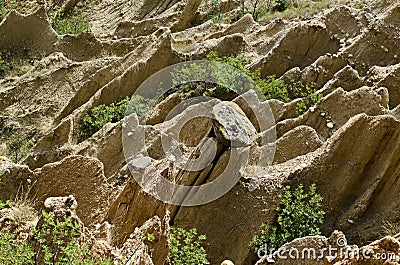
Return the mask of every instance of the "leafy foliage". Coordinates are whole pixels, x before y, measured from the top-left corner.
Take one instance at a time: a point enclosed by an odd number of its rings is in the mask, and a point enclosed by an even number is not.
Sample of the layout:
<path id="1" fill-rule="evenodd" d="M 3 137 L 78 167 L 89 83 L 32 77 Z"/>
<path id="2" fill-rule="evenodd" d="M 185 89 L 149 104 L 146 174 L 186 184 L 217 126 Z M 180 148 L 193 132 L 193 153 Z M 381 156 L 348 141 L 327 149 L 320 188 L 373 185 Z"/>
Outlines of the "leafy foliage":
<path id="1" fill-rule="evenodd" d="M 5 7 L 5 0 L 0 0 L 0 23 L 2 19 L 6 16 L 7 12 L 6 8 Z"/>
<path id="2" fill-rule="evenodd" d="M 126 114 L 129 114 L 136 113 L 139 119 L 139 120 L 143 122 L 147 120 L 150 111 L 152 106 L 154 105 L 152 99 L 149 99 L 140 95 L 134 95 L 130 100 L 130 101 L 127 108 Z"/>
<path id="3" fill-rule="evenodd" d="M 42 214 L 43 218 L 43 224 L 35 233 L 34 239 L 39 243 L 39 253 L 36 254 L 42 258 L 43 258 L 44 264 L 52 264 L 56 265 L 67 264 L 85 265 L 104 264 L 113 264 L 111 260 L 104 258 L 99 261 L 95 261 L 91 256 L 90 250 L 84 247 L 81 247 L 77 241 L 77 239 L 81 234 L 81 229 L 79 224 L 70 217 L 66 217 L 65 220 L 61 220 L 55 217 L 54 212 L 47 213 L 43 210 Z"/>
<path id="4" fill-rule="evenodd" d="M 5 209 L 3 208 L 8 208 L 12 207 L 13 203 L 11 200 L 6 200 L 8 201 L 4 202 L 0 200 L 0 210 Z"/>
<path id="5" fill-rule="evenodd" d="M 91 25 L 87 22 L 83 14 L 73 15 L 66 15 L 62 13 L 61 9 L 59 9 L 53 14 L 52 25 L 53 29 L 60 35 L 65 34 L 78 34 L 85 31 L 90 29 Z"/>
<path id="6" fill-rule="evenodd" d="M 18 135 L 11 138 L 11 141 L 8 146 L 8 149 L 12 157 L 13 162 L 16 163 L 20 162 L 21 160 L 27 156 L 31 149 L 34 145 L 33 141 L 29 139 L 27 135 L 21 134 L 22 135 Z"/>
<path id="7" fill-rule="evenodd" d="M 154 234 L 148 233 L 150 234 L 146 234 L 144 237 L 144 240 L 151 242 L 152 242 L 156 239 L 155 238 Z"/>
<path id="8" fill-rule="evenodd" d="M 202 242 L 206 239 L 206 235 L 198 235 L 196 229 L 191 229 L 187 231 L 181 228 L 171 227 L 171 236 L 172 246 L 170 252 L 168 256 L 170 260 L 172 265 L 201 265 L 210 264 L 207 258 L 207 254 L 202 246 Z"/>
<path id="9" fill-rule="evenodd" d="M 16 265 L 14 264 L 26 265 L 35 264 L 34 259 L 35 254 L 33 250 L 31 245 L 27 242 L 23 241 L 17 241 L 16 237 L 17 236 L 9 232 L 0 231 L 0 264 L 5 265 Z"/>
<path id="10" fill-rule="evenodd" d="M 119 102 L 114 104 L 106 105 L 103 104 L 95 107 L 87 113 L 83 117 L 75 128 L 75 133 L 78 137 L 78 141 L 82 141 L 87 139 L 102 128 L 105 124 L 110 123 L 114 123 L 119 121 L 124 118 L 125 115 L 129 114 L 136 113 L 140 121 L 145 121 L 152 106 L 152 101 L 139 95 L 134 95 L 131 100 L 127 97 Z"/>
<path id="11" fill-rule="evenodd" d="M 314 89 L 307 86 L 307 93 L 306 91 L 303 95 L 303 100 L 297 104 L 296 108 L 296 112 L 298 116 L 300 116 L 305 113 L 306 113 L 309 108 L 314 106 L 321 100 L 323 96 L 320 94 L 316 94 Z"/>
<path id="12" fill-rule="evenodd" d="M 298 98 L 304 98 L 306 109 L 315 104 L 321 97 L 316 95 L 314 86 L 305 85 L 301 82 L 292 81 L 288 82 L 277 79 L 273 76 L 262 79 L 259 70 L 252 72 L 246 68 L 247 62 L 243 55 L 234 56 L 225 56 L 221 57 L 215 52 L 210 52 L 204 59 L 210 61 L 224 63 L 234 68 L 225 68 L 209 66 L 212 69 L 203 69 L 200 65 L 192 64 L 189 66 L 185 66 L 173 74 L 173 82 L 174 86 L 170 93 L 176 92 L 192 96 L 207 96 L 219 98 L 225 100 L 230 100 L 237 96 L 229 87 L 234 86 L 239 90 L 245 87 L 253 88 L 249 80 L 252 80 L 265 96 L 265 99 L 276 99 L 287 103 Z M 209 76 L 209 80 L 221 80 L 222 84 L 216 84 L 199 81 L 195 81 L 183 84 L 182 80 L 198 80 L 200 76 Z M 231 69 L 236 69 L 244 74 L 239 74 Z"/>
<path id="13" fill-rule="evenodd" d="M 29 71 L 34 64 L 34 60 L 32 60 L 28 57 L 28 53 L 26 49 L 20 49 L 16 50 L 4 50 L 0 51 L 0 78 L 3 78 L 7 76 L 21 76 Z"/>
<path id="14" fill-rule="evenodd" d="M 289 8 L 292 4 L 292 0 L 240 0 L 241 4 L 241 9 L 237 11 L 237 13 L 232 17 L 233 21 L 237 21 L 246 14 L 251 14 L 254 20 L 257 21 L 266 14 L 271 13 L 278 12 L 282 12 Z"/>
<path id="15" fill-rule="evenodd" d="M 87 139 L 102 128 L 106 124 L 112 122 L 112 123 L 117 122 L 124 117 L 129 104 L 129 99 L 128 97 L 115 104 L 105 105 L 103 104 L 95 107 L 87 113 L 83 117 L 75 128 L 75 133 L 78 137 L 78 140 L 81 141 Z"/>
<path id="16" fill-rule="evenodd" d="M 280 203 L 277 209 L 277 218 L 275 224 L 263 224 L 262 227 L 261 233 L 253 238 L 249 245 L 260 255 L 269 254 L 274 250 L 277 250 L 280 246 L 297 238 L 314 235 L 319 235 L 320 231 L 319 227 L 323 222 L 325 213 L 322 209 L 322 196 L 316 193 L 316 185 L 314 184 L 309 187 L 309 191 L 305 193 L 302 185 L 299 185 L 292 193 L 290 185 L 286 187 L 283 193 L 279 195 Z"/>
<path id="17" fill-rule="evenodd" d="M 78 223 L 74 222 L 71 217 L 66 217 L 63 221 L 55 217 L 54 213 L 50 213 L 42 212 L 43 221 L 40 227 L 34 231 L 33 239 L 35 242 L 35 248 L 31 242 L 19 240 L 16 235 L 9 232 L 0 231 L 0 264 L 5 265 L 10 265 L 19 264 L 23 265 L 38 264 L 39 260 L 43 262 L 39 264 L 54 265 L 70 264 L 73 265 L 110 265 L 114 264 L 110 258 L 102 257 L 96 259 L 92 257 L 90 250 L 79 245 L 77 239 L 81 234 L 81 229 Z M 1 204 L 13 204 L 9 201 Z M 33 250 L 38 249 L 37 253 Z"/>
<path id="18" fill-rule="evenodd" d="M 241 88 L 240 84 L 243 83 L 243 75 L 238 74 L 238 72 L 229 67 L 221 67 L 221 65 L 215 64 L 209 64 L 206 68 L 205 66 L 193 63 L 188 66 L 184 65 L 178 70 L 172 73 L 173 81 L 173 88 L 165 96 L 165 97 L 175 92 L 180 93 L 187 97 L 204 96 L 211 96 L 227 100 L 234 98 L 236 94 L 229 88 L 234 83 L 236 87 Z M 227 56 L 220 58 L 216 52 L 211 52 L 203 59 L 210 61 L 224 63 L 242 71 L 248 71 L 244 68 L 245 62 L 244 57 L 240 55 L 236 57 L 229 57 Z M 209 81 L 196 81 L 199 80 L 203 80 L 205 76 Z M 215 84 L 216 81 L 220 83 Z"/>

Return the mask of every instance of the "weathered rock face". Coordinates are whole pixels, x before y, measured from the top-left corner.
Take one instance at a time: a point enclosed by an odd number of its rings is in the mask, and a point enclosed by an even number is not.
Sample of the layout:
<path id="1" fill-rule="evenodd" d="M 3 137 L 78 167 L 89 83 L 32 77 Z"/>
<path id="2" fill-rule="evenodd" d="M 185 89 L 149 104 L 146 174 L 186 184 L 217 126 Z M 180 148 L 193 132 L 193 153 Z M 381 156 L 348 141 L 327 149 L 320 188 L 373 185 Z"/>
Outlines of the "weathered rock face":
<path id="1" fill-rule="evenodd" d="M 282 163 L 297 157 L 314 151 L 322 145 L 323 143 L 318 136 L 316 132 L 313 128 L 306 126 L 299 126 L 285 134 L 280 138 L 278 140 L 276 144 L 276 152 L 274 158 L 274 163 Z"/>
<path id="2" fill-rule="evenodd" d="M 360 10 L 340 5 L 304 20 L 278 19 L 259 24 L 248 14 L 232 24 L 212 22 L 202 1 L 115 1 L 81 1 L 93 5 L 84 13 L 92 24 L 92 31 L 76 35 L 59 36 L 52 30 L 43 8 L 25 16 L 12 11 L 0 25 L 0 49 L 25 49 L 32 64 L 30 72 L 22 77 L 11 77 L 0 80 L 0 108 L 4 129 L 14 123 L 23 132 L 32 134 L 37 143 L 25 161 L 28 166 L 16 165 L 6 160 L 2 160 L 0 182 L 0 200 L 12 199 L 27 191 L 38 200 L 38 208 L 44 206 L 65 215 L 66 207 L 92 232 L 89 237 L 100 253 L 107 253 L 118 258 L 139 247 L 140 264 L 164 264 L 170 247 L 168 222 L 186 228 L 196 227 L 200 233 L 207 235 L 206 248 L 212 264 L 232 264 L 255 264 L 257 260 L 247 245 L 263 224 L 274 221 L 278 197 L 284 185 L 316 183 L 323 197 L 326 216 L 323 232 L 327 235 L 337 228 L 343 230 L 353 242 L 371 241 L 382 236 L 380 224 L 382 219 L 397 224 L 399 209 L 399 120 L 400 115 L 398 34 L 400 6 L 396 1 L 368 1 L 364 9 Z M 262 78 L 273 73 L 283 80 L 314 83 L 324 98 L 304 115 L 297 117 L 296 109 L 300 99 L 285 103 L 272 99 L 261 103 L 252 90 L 228 102 L 218 100 L 187 106 L 179 94 L 173 94 L 154 108 L 143 130 L 147 141 L 142 145 L 131 144 L 142 155 L 126 162 L 124 154 L 123 131 L 126 120 L 105 126 L 89 139 L 77 145 L 74 128 L 85 113 L 97 105 L 113 103 L 133 94 L 144 80 L 166 66 L 193 59 L 202 59 L 211 51 L 216 51 L 222 56 L 242 53 L 249 62 L 248 69 L 260 69 Z M 231 190 L 219 199 L 197 207 L 170 206 L 146 193 L 135 179 L 149 177 L 147 186 L 151 192 L 161 185 L 154 176 L 178 181 L 181 185 L 200 185 L 218 179 L 229 165 L 232 179 L 241 179 Z M 181 152 L 173 158 L 197 158 L 199 153 L 214 154 L 213 158 L 199 159 L 195 163 L 207 165 L 196 171 L 183 170 L 175 166 L 171 154 L 164 150 L 162 139 L 170 140 L 170 133 L 176 133 L 172 147 Z M 324 247 L 335 238 L 312 237 L 288 243 L 284 248 Z M 379 253 L 399 252 L 398 242 L 392 238 L 385 238 L 365 247 Z M 301 261 L 305 264 L 382 264 L 377 260 L 342 260 L 326 259 L 322 261 Z M 228 16 L 240 9 L 240 2 L 222 1 L 218 8 Z M 81 8 L 76 0 L 63 1 L 65 10 Z M 235 151 L 240 150 L 249 155 L 247 159 L 240 158 L 230 161 Z M 76 199 L 78 207 L 67 198 L 45 200 L 49 197 L 70 195 Z M 179 197 L 183 203 L 196 196 L 191 191 Z M 0 226 L 12 226 L 16 224 L 0 218 Z M 210 111 L 211 117 L 186 118 Z M 150 233 L 156 237 L 153 243 L 143 238 Z M 0 151 L 6 150 L 9 139 L 5 139 Z M 296 264 L 276 258 L 278 264 Z M 261 168 L 255 165 L 269 163 L 273 166 Z"/>
<path id="3" fill-rule="evenodd" d="M 49 164 L 41 168 L 31 172 L 27 167 L 13 166 L 7 168 L 2 179 L 1 192 L 2 196 L 1 200 L 5 200 L 17 198 L 20 196 L 26 196 L 38 202 L 38 210 L 42 207 L 46 198 L 74 195 L 80 205 L 77 211 L 79 216 L 86 226 L 90 226 L 102 221 L 105 216 L 107 208 L 113 197 L 113 193 L 104 175 L 103 166 L 97 159 L 79 156 L 72 156 L 53 164 Z"/>
<path id="4" fill-rule="evenodd" d="M 336 53 L 339 49 L 339 41 L 331 36 L 323 24 L 306 24 L 304 25 L 299 25 L 291 30 L 279 41 L 279 45 L 275 46 L 268 55 L 252 67 L 255 69 L 260 68 L 262 77 L 273 74 L 279 76 L 296 66 L 303 68 L 313 63 L 321 54 L 330 53 Z"/>
<path id="5" fill-rule="evenodd" d="M 37 12 L 27 16 L 21 16 L 14 11 L 9 13 L 7 18 L 1 23 L 0 32 L 0 50 L 20 49 L 24 49 L 33 54 L 39 54 L 44 53 L 48 56 L 53 49 L 52 44 L 55 43 L 58 37 L 55 31 L 52 29 L 50 24 L 47 20 L 46 10 L 44 8 L 40 8 Z"/>
<path id="6" fill-rule="evenodd" d="M 376 66 L 371 68 L 368 80 L 371 84 L 387 88 L 390 96 L 389 99 L 389 108 L 391 109 L 397 107 L 400 103 L 400 95 L 398 90 L 398 86 L 400 79 L 400 64 L 396 64 L 389 67 L 382 67 Z"/>
<path id="7" fill-rule="evenodd" d="M 277 123 L 277 135 L 279 139 L 282 135 L 300 125 L 306 125 L 315 129 L 320 138 L 325 140 L 331 136 L 334 132 L 340 128 L 352 117 L 363 112 L 369 115 L 378 115 L 385 114 L 389 111 L 384 107 L 387 107 L 386 97 L 379 95 L 373 88 L 363 87 L 347 93 L 340 88 L 335 90 L 317 104 L 313 109 L 302 116 L 295 119 L 290 119 Z"/>
<path id="8" fill-rule="evenodd" d="M 65 196 L 69 194 L 73 194 L 80 206 L 77 211 L 77 213 L 85 225 L 89 226 L 101 221 L 105 217 L 106 208 L 112 198 L 112 191 L 104 176 L 103 165 L 96 159 L 77 156 L 73 156 L 65 159 L 60 162 L 53 164 L 49 164 L 40 169 L 33 171 L 36 177 L 35 182 L 32 188 L 32 194 L 35 194 L 39 201 L 43 201 L 46 197 L 54 197 Z"/>
<path id="9" fill-rule="evenodd" d="M 135 253 L 131 253 L 135 250 L 136 251 L 136 256 L 140 256 L 138 264 L 168 264 L 167 257 L 171 246 L 168 222 L 169 222 L 169 217 L 167 216 L 162 220 L 157 216 L 156 216 L 146 221 L 141 227 L 136 228 L 134 232 L 131 234 L 122 247 L 121 254 L 130 257 Z M 150 240 L 145 238 L 150 234 L 154 236 L 154 240 Z M 144 243 L 147 247 L 143 247 Z"/>
<path id="10" fill-rule="evenodd" d="M 221 138 L 220 142 L 228 141 L 230 146 L 235 147 L 243 147 L 250 146 L 254 141 L 257 133 L 251 122 L 247 118 L 244 112 L 240 108 L 239 106 L 234 103 L 227 103 L 221 102 L 213 107 L 212 112 L 214 116 L 217 123 L 214 128 L 217 135 L 217 139 Z"/>

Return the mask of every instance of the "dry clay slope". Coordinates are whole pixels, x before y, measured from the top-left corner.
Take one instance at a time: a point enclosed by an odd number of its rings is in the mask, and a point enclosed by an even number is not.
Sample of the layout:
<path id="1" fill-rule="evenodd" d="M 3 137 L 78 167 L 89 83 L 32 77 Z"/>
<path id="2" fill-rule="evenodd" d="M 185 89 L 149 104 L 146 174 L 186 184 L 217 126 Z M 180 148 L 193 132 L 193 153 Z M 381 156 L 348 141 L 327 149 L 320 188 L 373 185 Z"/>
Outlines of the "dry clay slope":
<path id="1" fill-rule="evenodd" d="M 395 2 L 371 1 L 363 11 L 340 5 L 305 20 L 274 20 L 263 25 L 254 22 L 251 16 L 245 16 L 234 24 L 216 24 L 194 11 L 201 2 L 176 3 L 172 1 L 164 6 L 145 0 L 137 6 L 131 6 L 131 1 L 95 2 L 88 13 L 96 33 L 84 33 L 77 36 L 58 36 L 51 28 L 43 8 L 25 16 L 12 11 L 0 25 L 0 49 L 26 49 L 31 58 L 40 61 L 28 75 L 1 80 L 0 105 L 6 124 L 15 123 L 24 131 L 33 133 L 38 140 L 23 166 L 3 163 L 4 173 L 0 183 L 0 199 L 14 198 L 22 187 L 29 189 L 42 206 L 46 197 L 74 195 L 78 202 L 77 214 L 85 226 L 91 229 L 102 227 L 104 232 L 92 235 L 108 246 L 107 251 L 114 247 L 123 248 L 129 245 L 129 240 L 138 236 L 134 228 L 153 226 L 158 229 L 153 260 L 144 258 L 148 264 L 163 264 L 167 250 L 164 237 L 168 230 L 166 222 L 187 228 L 195 227 L 208 238 L 206 249 L 213 265 L 230 258 L 236 264 L 253 264 L 257 261 L 247 244 L 259 230 L 261 223 L 274 219 L 278 194 L 286 184 L 316 183 L 325 200 L 326 220 L 322 231 L 327 235 L 337 228 L 344 231 L 351 242 L 361 243 L 381 237 L 382 220 L 398 223 L 399 128 L 400 96 L 398 89 L 400 76 L 399 31 L 400 4 Z M 197 207 L 170 207 L 146 194 L 130 175 L 122 150 L 121 132 L 124 121 L 108 125 L 84 142 L 78 144 L 72 130 L 82 116 L 93 107 L 118 101 L 132 94 L 145 79 L 166 66 L 187 60 L 202 58 L 212 50 L 222 55 L 242 53 L 250 62 L 250 69 L 260 69 L 263 77 L 273 74 L 305 82 L 315 82 L 325 96 L 312 111 L 296 118 L 296 102 L 285 104 L 275 100 L 269 101 L 276 123 L 276 157 L 267 175 L 244 172 L 238 184 L 219 200 Z M 176 130 L 176 125 L 188 115 L 210 105 L 198 104 L 164 122 L 165 114 L 181 101 L 173 96 L 156 106 L 151 124 L 145 129 L 148 141 L 144 147 L 148 152 L 151 164 L 142 174 L 151 177 L 154 172 L 160 172 L 167 178 L 181 173 L 185 183 L 204 183 L 213 179 L 227 166 L 231 150 L 222 147 L 211 165 L 199 172 L 178 172 L 170 166 L 160 142 L 161 127 Z M 206 118 L 187 123 L 181 135 L 187 155 L 215 125 Z M 266 135 L 254 120 L 254 116 L 243 99 L 262 110 L 269 110 L 251 92 L 233 100 L 252 122 L 259 139 Z M 269 148 L 268 140 L 252 143 L 250 157 L 257 160 L 261 151 Z M 118 11 L 133 10 L 128 17 L 120 18 Z M 217 101 L 211 104 L 225 104 Z"/>

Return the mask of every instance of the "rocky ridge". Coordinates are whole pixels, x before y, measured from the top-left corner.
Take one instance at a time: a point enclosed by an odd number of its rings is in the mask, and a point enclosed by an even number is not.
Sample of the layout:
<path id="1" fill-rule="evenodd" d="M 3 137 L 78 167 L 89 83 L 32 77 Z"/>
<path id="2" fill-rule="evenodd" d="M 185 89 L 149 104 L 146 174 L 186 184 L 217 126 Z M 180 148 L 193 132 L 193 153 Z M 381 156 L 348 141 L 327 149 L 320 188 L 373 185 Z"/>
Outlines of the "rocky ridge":
<path id="1" fill-rule="evenodd" d="M 399 28 L 400 4 L 395 1 L 369 1 L 362 10 L 340 4 L 305 19 L 277 19 L 259 24 L 248 14 L 232 24 L 216 23 L 206 18 L 201 1 L 142 2 L 122 1 L 90 1 L 91 8 L 85 11 L 93 30 L 76 35 L 58 35 L 51 27 L 46 10 L 48 6 L 31 6 L 27 15 L 12 10 L 0 24 L 0 50 L 14 49 L 23 50 L 35 63 L 26 75 L 0 80 L 1 131 L 11 125 L 32 136 L 37 142 L 21 166 L 4 159 L 1 165 L 0 200 L 16 198 L 23 189 L 37 201 L 36 209 L 49 208 L 48 198 L 73 196 L 77 202 L 76 217 L 86 227 L 88 240 L 97 249 L 116 257 L 142 244 L 142 237 L 151 231 L 156 237 L 155 242 L 145 242 L 153 252 L 143 252 L 141 264 L 164 264 L 169 248 L 169 223 L 187 228 L 195 227 L 208 238 L 206 249 L 213 265 L 228 259 L 237 264 L 255 264 L 257 259 L 247 245 L 263 223 L 274 219 L 277 196 L 285 185 L 316 183 L 324 199 L 324 208 L 327 213 L 322 233 L 327 235 L 336 230 L 343 231 L 350 242 L 362 245 L 382 237 L 382 221 L 398 223 L 399 199 L 398 177 L 399 173 L 400 95 L 398 91 L 400 80 Z M 127 119 L 107 125 L 87 140 L 79 143 L 73 130 L 83 115 L 96 106 L 113 103 L 133 95 L 142 82 L 161 69 L 176 63 L 203 58 L 211 50 L 223 55 L 242 54 L 249 62 L 248 69 L 259 69 L 262 77 L 274 75 L 316 85 L 323 97 L 316 106 L 301 116 L 296 115 L 296 101 L 289 103 L 272 100 L 267 101 L 276 124 L 261 129 L 248 104 L 263 110 L 264 106 L 250 91 L 229 103 L 217 101 L 211 104 L 230 108 L 231 120 L 240 119 L 247 130 L 238 135 L 221 132 L 212 120 L 205 118 L 187 121 L 179 135 L 183 151 L 189 157 L 205 136 L 213 135 L 216 143 L 216 158 L 203 170 L 188 172 L 172 167 L 161 143 L 164 130 L 174 131 L 182 119 L 206 103 L 199 103 L 167 119 L 167 114 L 183 100 L 173 94 L 155 107 L 144 132 L 148 140 L 142 148 L 148 153 L 148 165 L 142 175 L 150 178 L 157 173 L 168 179 L 179 176 L 184 185 L 212 182 L 228 165 L 233 151 L 225 146 L 226 140 L 235 141 L 242 148 L 247 148 L 250 160 L 261 161 L 272 146 L 267 132 L 272 127 L 276 132 L 276 141 L 272 143 L 276 152 L 268 173 L 262 174 L 240 170 L 241 160 L 234 167 L 240 181 L 225 195 L 210 203 L 194 207 L 168 205 L 147 194 L 132 176 L 123 152 L 123 127 Z M 365 247 L 380 251 L 400 252 L 398 240 L 391 238 L 383 238 Z M 332 260 L 317 264 L 368 264 L 358 260 Z M 221 1 L 221 9 L 229 12 L 238 7 L 235 2 Z M 305 245 L 327 244 L 328 238 L 305 239 Z M 79 8 L 78 1 L 64 1 L 64 10 Z M 230 124 L 225 112 L 220 117 L 219 124 Z M 1 148 L 4 154 L 8 143 L 6 139 Z M 370 264 L 384 264 L 377 260 Z"/>

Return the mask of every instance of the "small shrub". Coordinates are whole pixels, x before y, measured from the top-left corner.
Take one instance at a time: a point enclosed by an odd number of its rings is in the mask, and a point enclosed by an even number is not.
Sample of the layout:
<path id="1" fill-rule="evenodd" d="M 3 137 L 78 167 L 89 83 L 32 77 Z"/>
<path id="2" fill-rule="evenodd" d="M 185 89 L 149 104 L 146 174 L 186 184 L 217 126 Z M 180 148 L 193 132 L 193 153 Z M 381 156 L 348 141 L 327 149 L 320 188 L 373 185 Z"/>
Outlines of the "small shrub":
<path id="1" fill-rule="evenodd" d="M 0 0 L 0 23 L 7 14 L 7 11 L 5 7 L 5 0 Z"/>
<path id="2" fill-rule="evenodd" d="M 0 264 L 5 265 L 16 265 L 14 264 L 22 265 L 26 265 L 35 264 L 34 259 L 35 254 L 33 250 L 31 245 L 27 242 L 23 241 L 19 241 L 16 239 L 16 235 L 9 232 L 0 231 Z"/>
<path id="3" fill-rule="evenodd" d="M 139 119 L 139 121 L 144 122 L 147 120 L 150 111 L 153 105 L 153 100 L 151 99 L 146 98 L 140 95 L 134 95 L 130 100 L 130 101 L 127 108 L 126 114 L 128 115 L 134 113 L 136 113 Z"/>
<path id="4" fill-rule="evenodd" d="M 131 100 L 127 97 L 119 102 L 114 104 L 106 105 L 103 104 L 95 107 L 87 113 L 83 117 L 76 126 L 74 130 L 79 142 L 87 139 L 102 128 L 105 124 L 110 123 L 114 123 L 119 121 L 123 119 L 125 115 L 136 113 L 140 121 L 145 121 L 147 117 L 152 105 L 152 101 L 139 95 L 134 95 Z"/>
<path id="5" fill-rule="evenodd" d="M 360 9 L 360 10 L 364 8 L 365 6 L 365 2 L 363 1 L 360 1 L 356 2 L 354 6 L 356 9 Z"/>
<path id="6" fill-rule="evenodd" d="M 287 83 L 272 76 L 262 79 L 259 70 L 252 72 L 246 68 L 247 62 L 243 55 L 233 56 L 225 56 L 221 57 L 215 52 L 210 52 L 204 59 L 210 61 L 224 63 L 244 73 L 240 74 L 230 68 L 224 68 L 222 71 L 221 68 L 210 66 L 212 69 L 204 69 L 198 65 L 192 64 L 189 66 L 184 66 L 178 71 L 173 74 L 173 87 L 169 93 L 165 95 L 163 99 L 170 94 L 175 92 L 191 96 L 200 96 L 200 95 L 219 98 L 223 100 L 230 100 L 237 96 L 237 93 L 232 91 L 230 86 L 235 86 L 239 93 L 244 92 L 239 90 L 243 88 L 252 88 L 252 84 L 242 76 L 248 76 L 264 95 L 266 99 L 276 99 L 286 103 L 298 98 L 304 98 L 306 109 L 315 104 L 321 97 L 315 94 L 315 89 L 313 85 L 305 85 L 299 81 L 292 81 Z M 209 83 L 201 81 L 193 81 L 185 84 L 181 84 L 183 80 L 199 80 L 196 77 L 209 75 L 210 80 L 221 80 L 225 85 Z"/>
<path id="7" fill-rule="evenodd" d="M 291 5 L 291 0 L 274 0 L 275 4 L 274 9 L 275 11 L 282 12 L 289 8 Z"/>
<path id="8" fill-rule="evenodd" d="M 44 264 L 54 264 L 59 265 L 63 264 L 84 265 L 110 265 L 114 263 L 110 259 L 103 257 L 97 260 L 91 257 L 91 252 L 88 248 L 80 246 L 76 239 L 81 236 L 81 228 L 79 224 L 70 217 L 65 217 L 65 221 L 55 217 L 54 212 L 47 213 L 43 210 L 42 214 L 43 218 L 43 223 L 35 233 L 34 237 L 39 247 L 39 253 L 35 254 L 43 260 Z"/>
<path id="9" fill-rule="evenodd" d="M 323 95 L 321 94 L 316 94 L 316 89 L 312 87 L 308 86 L 306 86 L 306 90 L 301 93 L 301 97 L 304 99 L 296 105 L 296 112 L 298 116 L 300 116 L 307 112 L 309 108 L 314 106 L 322 99 Z"/>
<path id="10" fill-rule="evenodd" d="M 60 9 L 58 10 L 57 10 L 53 16 L 52 22 L 52 26 L 55 31 L 59 34 L 61 35 L 66 34 L 78 34 L 85 31 L 90 29 L 91 25 L 86 21 L 84 16 L 83 14 L 75 15 L 68 16 L 62 13 Z"/>
<path id="11" fill-rule="evenodd" d="M 5 209 L 3 208 L 8 208 L 12 207 L 13 203 L 11 200 L 6 200 L 8 201 L 4 202 L 0 200 L 0 210 Z"/>
<path id="12" fill-rule="evenodd" d="M 236 70 L 234 71 L 230 68 L 221 69 L 220 67 L 210 64 L 207 69 L 203 68 L 199 65 L 194 63 L 188 66 L 184 66 L 180 69 L 172 74 L 173 78 L 173 87 L 165 97 L 172 93 L 176 92 L 190 96 L 210 96 L 228 100 L 233 98 L 237 95 L 230 89 L 229 85 L 234 84 L 240 88 L 245 87 L 239 85 L 244 81 L 242 77 Z M 244 67 L 247 63 L 242 55 L 234 57 L 229 56 L 219 57 L 218 53 L 214 52 L 210 52 L 204 59 L 210 61 L 224 63 L 235 68 L 248 75 L 251 73 Z M 218 84 L 202 81 L 192 81 L 188 83 L 182 84 L 184 80 L 198 80 L 203 76 L 208 76 L 210 80 L 218 80 L 224 84 Z"/>
<path id="13" fill-rule="evenodd" d="M 33 61 L 29 59 L 27 49 L 20 49 L 18 50 L 6 50 L 0 51 L 0 78 L 3 78 L 7 76 L 22 76 L 30 70 L 34 63 Z"/>
<path id="14" fill-rule="evenodd" d="M 207 254 L 202 246 L 202 242 L 206 239 L 206 235 L 198 235 L 196 229 L 191 229 L 187 231 L 181 228 L 171 227 L 171 238 L 172 244 L 170 252 L 168 256 L 170 260 L 172 265 L 201 265 L 210 264 L 207 258 Z"/>
<path id="15" fill-rule="evenodd" d="M 22 134 L 17 136 L 12 137 L 10 142 L 8 146 L 9 151 L 12 157 L 12 161 L 15 163 L 18 163 L 24 158 L 28 155 L 31 149 L 34 146 L 34 142 L 27 137 L 27 136 Z"/>
<path id="16" fill-rule="evenodd" d="M 33 234 L 34 248 L 31 241 L 23 241 L 17 238 L 17 235 L 0 230 L 0 265 L 31 265 L 35 264 L 58 265 L 68 264 L 75 265 L 113 265 L 122 263 L 115 263 L 107 257 L 93 258 L 91 252 L 88 248 L 80 246 L 76 239 L 81 235 L 81 228 L 77 222 L 73 221 L 71 217 L 66 217 L 63 221 L 55 217 L 54 213 L 50 213 L 42 212 L 43 221 L 38 229 L 34 229 Z M 11 207 L 14 203 L 10 201 L 3 203 L 0 200 L 0 209 L 3 207 Z M 31 213 L 30 218 L 36 216 Z M 16 205 L 18 207 L 25 205 Z M 34 252 L 37 248 L 37 253 Z"/>
<path id="17" fill-rule="evenodd" d="M 153 242 L 155 240 L 155 236 L 152 234 L 150 233 L 144 236 L 144 240 L 151 242 Z"/>
<path id="18" fill-rule="evenodd" d="M 280 80 L 277 80 L 274 76 L 270 76 L 265 79 L 260 79 L 260 75 L 258 70 L 257 72 L 253 73 L 253 80 L 254 80 L 261 91 L 265 96 L 266 99 L 276 99 L 286 103 L 291 101 L 291 98 L 289 96 L 287 85 L 284 81 Z"/>
<path id="19" fill-rule="evenodd" d="M 112 122 L 112 123 L 117 122 L 123 118 L 130 102 L 128 97 L 115 104 L 113 103 L 109 105 L 100 105 L 94 108 L 87 113 L 83 117 L 75 128 L 75 133 L 80 141 L 87 139 L 102 128 L 106 124 Z"/>
<path id="20" fill-rule="evenodd" d="M 269 255 L 273 250 L 277 250 L 280 246 L 297 238 L 306 236 L 319 235 L 320 231 L 319 227 L 323 222 L 325 213 L 322 209 L 322 197 L 316 193 L 316 185 L 314 184 L 309 187 L 308 193 L 305 193 L 303 189 L 303 185 L 299 185 L 292 193 L 290 186 L 286 187 L 283 193 L 279 195 L 280 203 L 277 209 L 277 218 L 274 224 L 263 224 L 262 227 L 261 233 L 253 238 L 249 245 L 254 251 L 260 255 Z"/>

